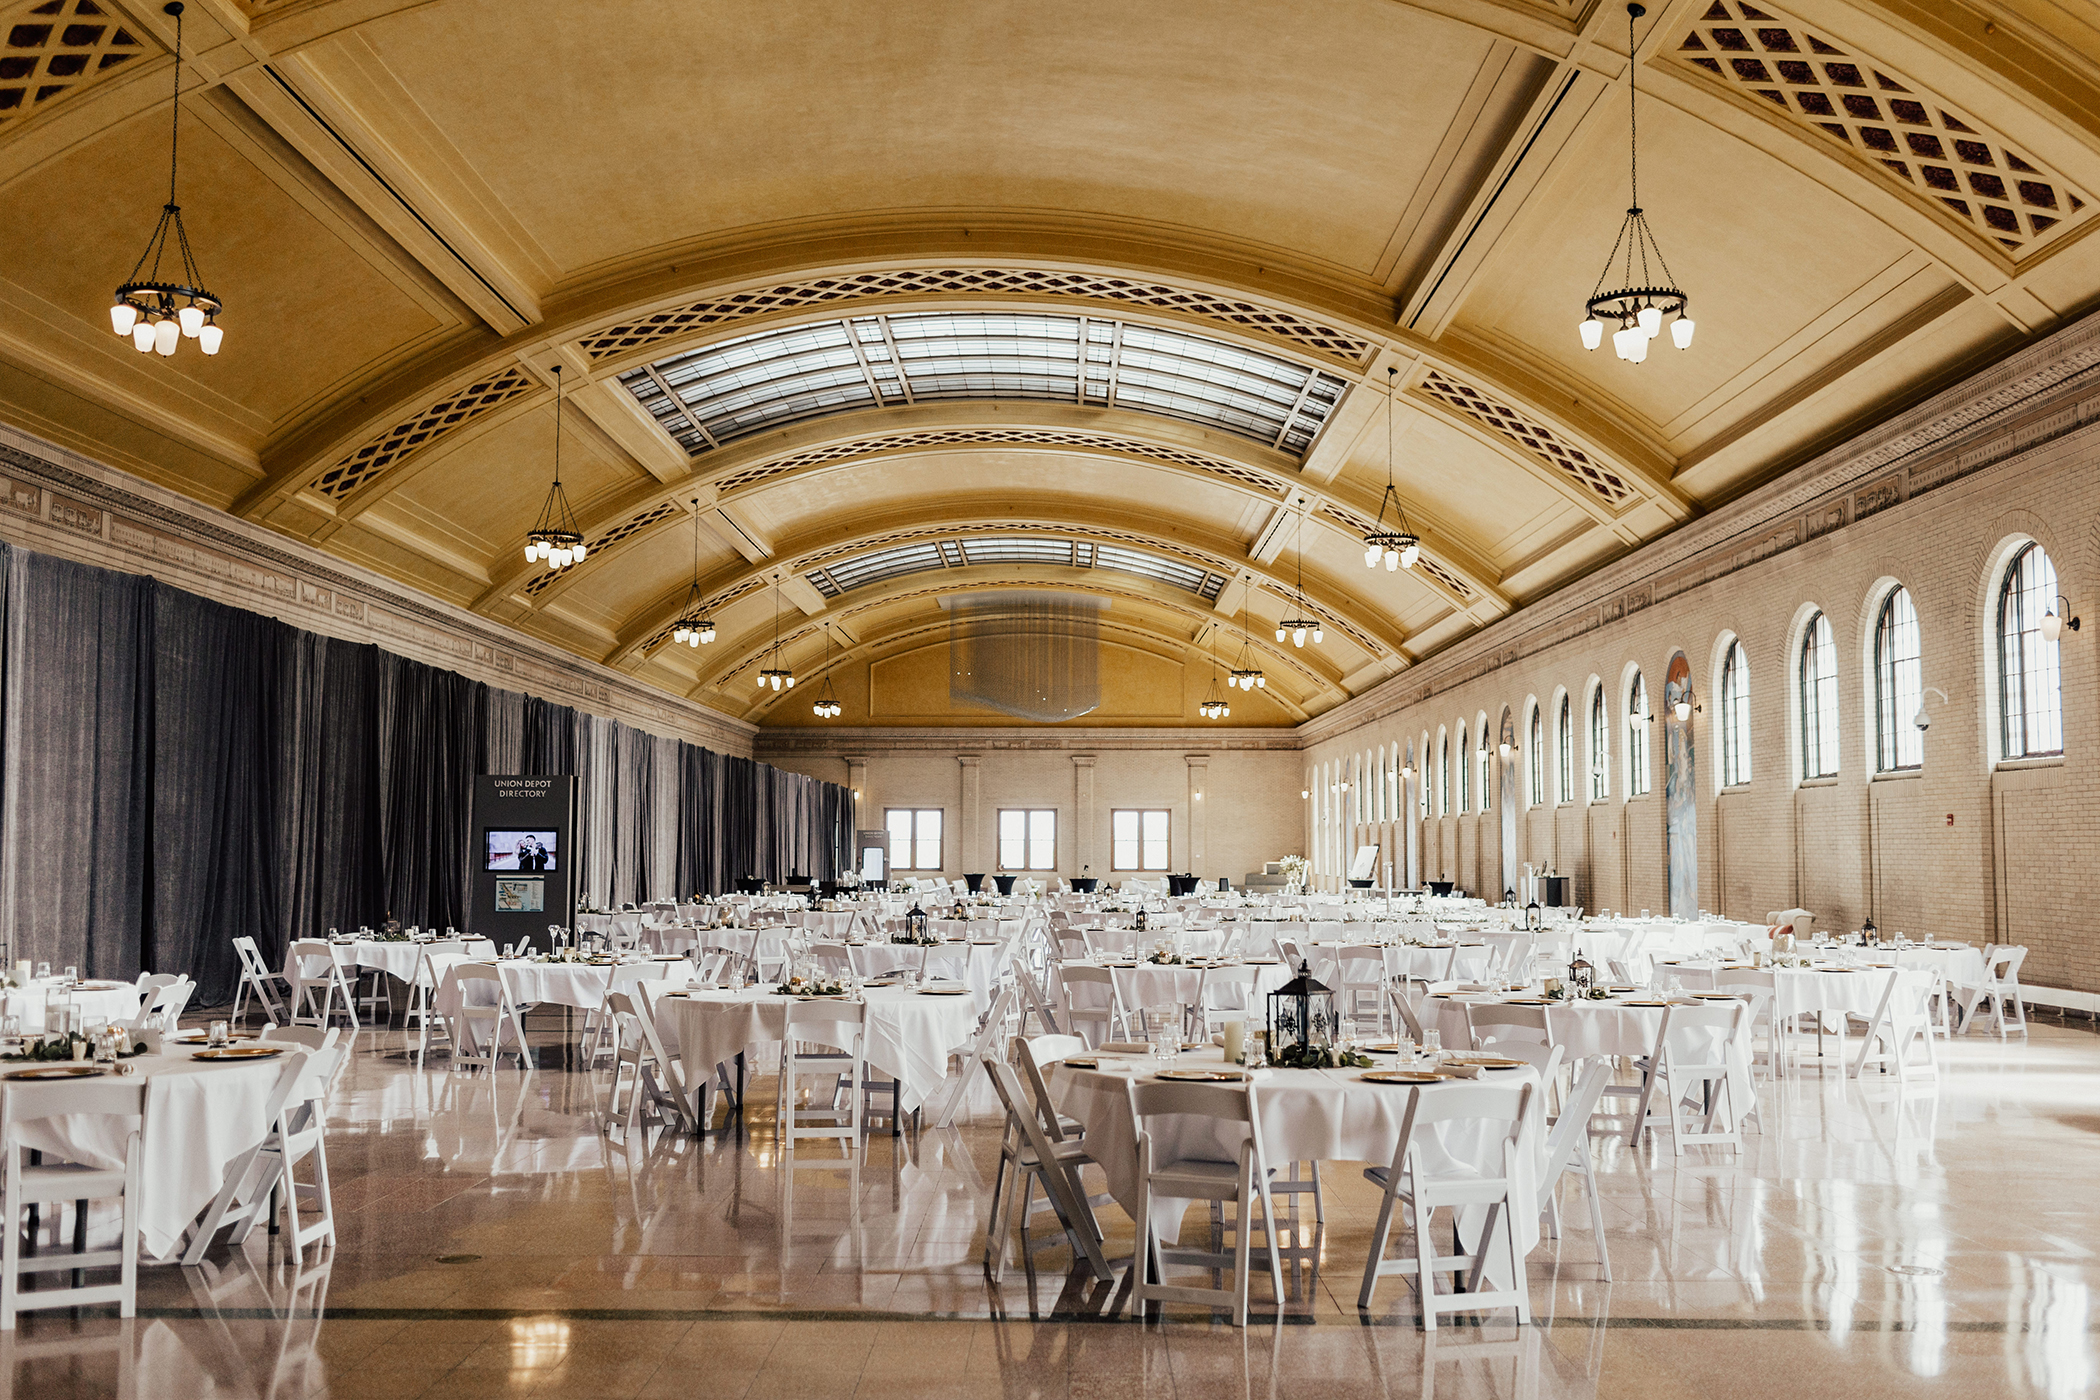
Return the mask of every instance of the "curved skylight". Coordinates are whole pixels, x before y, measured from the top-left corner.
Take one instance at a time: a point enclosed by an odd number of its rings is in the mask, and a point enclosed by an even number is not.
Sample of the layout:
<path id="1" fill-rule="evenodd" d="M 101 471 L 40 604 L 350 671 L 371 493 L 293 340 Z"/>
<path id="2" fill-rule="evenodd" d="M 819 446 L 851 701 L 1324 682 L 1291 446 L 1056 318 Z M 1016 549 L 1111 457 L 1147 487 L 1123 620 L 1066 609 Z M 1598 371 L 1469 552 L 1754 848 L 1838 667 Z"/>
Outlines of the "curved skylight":
<path id="1" fill-rule="evenodd" d="M 959 399 L 1031 399 L 1114 406 L 1153 412 L 1218 428 L 1302 457 L 1344 394 L 1347 384 L 1332 373 L 1183 332 L 1092 317 L 1006 312 L 936 312 L 860 317 L 759 332 L 661 360 L 621 375 L 620 380 L 666 431 L 694 457 L 745 436 L 785 424 L 867 407 Z"/>
<path id="2" fill-rule="evenodd" d="M 827 597 L 910 574 L 937 570 L 1001 564 L 1031 564 L 1055 567 L 1108 569 L 1149 578 L 1187 591 L 1208 601 L 1215 601 L 1227 577 L 1194 564 L 1136 549 L 1057 537 L 1025 536 L 987 536 L 924 542 L 878 550 L 811 571 L 807 578 Z"/>

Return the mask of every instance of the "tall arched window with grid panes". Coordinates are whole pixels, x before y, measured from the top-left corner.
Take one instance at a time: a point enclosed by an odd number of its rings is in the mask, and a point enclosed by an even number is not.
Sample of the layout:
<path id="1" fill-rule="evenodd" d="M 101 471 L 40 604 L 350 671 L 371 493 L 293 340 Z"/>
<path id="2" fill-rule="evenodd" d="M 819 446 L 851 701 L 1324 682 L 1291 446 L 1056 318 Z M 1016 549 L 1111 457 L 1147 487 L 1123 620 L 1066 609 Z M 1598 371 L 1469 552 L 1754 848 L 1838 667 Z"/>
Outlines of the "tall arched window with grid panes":
<path id="1" fill-rule="evenodd" d="M 1574 734 L 1572 720 L 1572 697 L 1564 691 L 1560 698 L 1556 736 L 1557 802 L 1565 804 L 1575 801 L 1574 766 Z"/>
<path id="2" fill-rule="evenodd" d="M 1526 761 L 1529 778 L 1529 803 L 1534 807 L 1543 805 L 1545 800 L 1543 729 L 1542 708 L 1534 702 L 1529 715 Z"/>
<path id="3" fill-rule="evenodd" d="M 1603 802 L 1608 796 L 1608 730 L 1607 707 L 1603 685 L 1593 689 L 1590 714 L 1590 801 Z"/>
<path id="4" fill-rule="evenodd" d="M 2012 558 L 2001 581 L 1996 621 L 2001 719 L 2001 757 L 2013 759 L 2059 754 L 2063 752 L 2059 642 L 2046 636 L 2044 619 L 2056 613 L 2058 583 L 2054 566 L 2040 545 L 2030 542 Z"/>
<path id="5" fill-rule="evenodd" d="M 1627 762 L 1627 796 L 1631 798 L 1646 795 L 1651 789 L 1650 754 L 1650 728 L 1652 721 L 1643 674 L 1635 670 L 1628 689 L 1627 705 L 1628 727 Z"/>
<path id="6" fill-rule="evenodd" d="M 1451 812 L 1451 772 L 1449 735 L 1440 736 L 1438 817 L 1448 816 Z"/>
<path id="7" fill-rule="evenodd" d="M 1840 754 L 1837 663 L 1833 634 L 1826 615 L 1818 612 L 1805 628 L 1800 656 L 1798 701 L 1801 715 L 1802 778 L 1811 779 L 1835 776 L 1839 770 Z"/>
<path id="8" fill-rule="evenodd" d="M 1471 765 L 1467 726 L 1461 721 L 1457 737 L 1457 749 L 1459 757 L 1458 811 L 1463 814 L 1471 810 Z"/>
<path id="9" fill-rule="evenodd" d="M 1750 685 L 1747 655 L 1738 638 L 1731 643 L 1723 662 L 1719 709 L 1716 719 L 1720 733 L 1722 786 L 1738 786 L 1751 781 L 1750 719 Z"/>
<path id="10" fill-rule="evenodd" d="M 1921 650 L 1917 612 L 1906 588 L 1898 586 L 1884 598 L 1875 627 L 1873 653 L 1876 694 L 1877 761 L 1879 771 L 1901 771 L 1922 766 L 1923 734 L 1913 721 L 1923 699 Z"/>

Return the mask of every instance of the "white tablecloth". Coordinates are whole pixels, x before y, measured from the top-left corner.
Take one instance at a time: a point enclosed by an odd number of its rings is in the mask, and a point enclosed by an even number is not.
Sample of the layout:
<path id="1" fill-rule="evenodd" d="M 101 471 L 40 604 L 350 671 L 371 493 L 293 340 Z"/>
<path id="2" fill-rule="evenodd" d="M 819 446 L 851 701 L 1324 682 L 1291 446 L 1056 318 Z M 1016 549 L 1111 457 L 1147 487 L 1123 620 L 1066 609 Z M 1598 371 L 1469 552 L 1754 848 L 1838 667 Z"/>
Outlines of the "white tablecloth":
<path id="1" fill-rule="evenodd" d="M 1938 971 L 1952 987 L 1976 987 L 1985 980 L 1986 971 L 1981 948 L 1971 945 L 1962 945 L 1954 948 L 1930 948 L 1918 947 L 1884 950 L 1898 966 Z"/>
<path id="2" fill-rule="evenodd" d="M 683 981 L 691 966 L 684 960 L 648 959 L 614 965 L 592 965 L 584 963 L 542 963 L 524 959 L 509 959 L 485 965 L 494 965 L 514 1005 L 555 1004 L 594 1010 L 601 1006 L 608 989 L 626 990 L 640 981 L 669 977 Z M 460 985 L 454 968 L 446 972 L 434 1003 L 441 1015 L 454 1015 L 460 1004 Z M 476 990 L 477 1003 L 493 999 L 487 991 Z"/>
<path id="3" fill-rule="evenodd" d="M 47 1007 L 70 1002 L 80 1009 L 84 1023 L 90 1027 L 113 1022 L 127 1025 L 137 1017 L 141 999 L 136 984 L 94 981 L 67 989 L 57 977 L 32 981 L 27 987 L 9 991 L 0 1000 L 0 1015 L 20 1016 L 24 1033 L 39 1032 L 47 1028 Z"/>
<path id="4" fill-rule="evenodd" d="M 977 940 L 930 947 L 876 942 L 848 945 L 848 956 L 856 972 L 864 978 L 877 978 L 899 970 L 916 975 L 924 966 L 933 977 L 952 977 L 957 974 L 970 988 L 973 1007 L 980 1016 L 989 1009 L 1002 973 L 999 942 Z"/>
<path id="5" fill-rule="evenodd" d="M 911 989 L 868 989 L 865 1059 L 868 1067 L 899 1080 L 903 1109 L 908 1112 L 922 1106 L 945 1082 L 949 1053 L 968 1044 L 979 1019 L 970 996 L 924 995 Z M 768 992 L 707 990 L 667 996 L 657 1003 L 657 1020 L 676 1027 L 686 1084 L 696 1088 L 713 1081 L 715 1067 L 754 1047 L 783 1041 L 789 998 Z"/>
<path id="6" fill-rule="evenodd" d="M 1361 1081 L 1361 1070 L 1267 1070 L 1255 1071 L 1254 1093 L 1266 1165 L 1276 1169 L 1291 1161 L 1339 1161 L 1389 1165 L 1414 1086 L 1376 1085 Z M 1127 1089 L 1132 1074 L 1149 1074 L 1150 1059 L 1103 1057 L 1097 1070 L 1054 1066 L 1048 1082 L 1059 1110 L 1083 1122 L 1088 1153 L 1101 1165 L 1111 1193 L 1129 1212 L 1137 1201 L 1135 1124 Z M 1425 1167 L 1437 1175 L 1458 1170 L 1501 1169 L 1500 1155 L 1479 1123 L 1452 1123 L 1424 1131 Z M 1217 1120 L 1183 1117 L 1160 1121 L 1154 1154 L 1161 1161 L 1181 1157 L 1236 1160 L 1243 1135 Z M 1543 1094 L 1534 1093 L 1520 1142 L 1518 1200 L 1535 1200 L 1545 1143 Z M 1155 1202 L 1154 1223 L 1164 1241 L 1176 1241 L 1187 1200 Z M 1520 1249 L 1527 1254 L 1538 1240 L 1538 1211 L 1519 1206 L 1513 1221 Z M 1494 1073 L 1493 1083 L 1538 1082 L 1534 1069 Z M 1221 1051 L 1180 1057 L 1189 1067 L 1222 1063 Z M 1446 1085 L 1419 1086 L 1419 1092 L 1437 1093 Z"/>
<path id="7" fill-rule="evenodd" d="M 137 1212 L 141 1242 L 149 1259 L 165 1256 L 178 1245 L 183 1231 L 221 1189 L 226 1166 L 264 1136 L 266 1103 L 283 1064 L 281 1057 L 251 1062 L 192 1062 L 189 1049 L 175 1049 L 161 1056 L 143 1056 L 133 1062 L 146 1080 L 145 1128 L 141 1144 L 141 1184 Z M 116 1130 L 121 1120 L 104 1115 L 77 1115 L 25 1125 L 23 1144 L 92 1166 L 121 1167 L 123 1141 Z"/>
<path id="8" fill-rule="evenodd" d="M 385 942 L 373 940 L 361 940 L 351 945 L 336 945 L 332 950 L 341 964 L 381 971 L 403 982 L 409 982 L 415 975 L 424 946 L 413 942 Z M 489 940 L 476 938 L 462 941 L 462 952 L 468 958 L 490 960 L 496 956 L 496 945 Z"/>

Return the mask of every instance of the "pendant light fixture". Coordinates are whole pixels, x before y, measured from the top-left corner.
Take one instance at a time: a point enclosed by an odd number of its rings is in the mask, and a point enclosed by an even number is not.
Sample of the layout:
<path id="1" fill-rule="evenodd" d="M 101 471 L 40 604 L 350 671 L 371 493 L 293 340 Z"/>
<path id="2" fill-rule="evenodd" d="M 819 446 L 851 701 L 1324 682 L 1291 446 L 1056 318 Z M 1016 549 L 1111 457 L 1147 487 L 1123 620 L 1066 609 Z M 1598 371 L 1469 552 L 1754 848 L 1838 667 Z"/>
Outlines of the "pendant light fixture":
<path id="1" fill-rule="evenodd" d="M 762 692 L 768 688 L 777 692 L 784 688 L 791 689 L 795 686 L 795 677 L 792 669 L 781 666 L 779 626 L 780 594 L 780 579 L 777 573 L 774 582 L 775 615 L 774 620 L 774 639 L 769 651 L 772 664 L 759 672 L 758 687 Z"/>
<path id="2" fill-rule="evenodd" d="M 693 574 L 686 599 L 673 633 L 674 642 L 695 648 L 715 640 L 716 628 L 714 621 L 708 616 L 699 582 L 700 548 L 700 502 L 696 497 L 692 502 L 694 509 L 694 531 Z"/>
<path id="3" fill-rule="evenodd" d="M 1648 224 L 1638 196 L 1637 71 L 1634 21 L 1647 12 L 1641 3 L 1627 5 L 1629 41 L 1629 141 L 1632 200 L 1613 249 L 1586 305 L 1586 318 L 1578 325 L 1584 349 L 1595 350 L 1601 344 L 1606 322 L 1618 323 L 1611 340 L 1620 359 L 1639 364 L 1646 359 L 1649 343 L 1659 335 L 1665 315 L 1675 315 L 1670 327 L 1674 345 L 1682 351 L 1690 346 L 1696 326 L 1687 313 L 1687 295 L 1676 287 Z M 1607 292 L 1603 285 L 1620 263 L 1623 286 Z"/>
<path id="4" fill-rule="evenodd" d="M 559 467 L 562 410 L 561 365 L 552 367 L 556 380 L 557 400 L 555 420 L 553 482 L 535 526 L 528 534 L 525 556 L 528 561 L 545 560 L 551 570 L 558 571 L 584 559 L 587 551 L 582 534 L 561 483 Z"/>
<path id="5" fill-rule="evenodd" d="M 1318 620 L 1305 616 L 1310 610 L 1306 603 L 1303 591 L 1302 530 L 1304 517 L 1302 505 L 1298 508 L 1294 530 L 1297 574 L 1297 587 L 1294 601 L 1299 615 L 1279 621 L 1276 628 L 1276 639 L 1280 644 L 1288 637 L 1293 645 L 1302 648 L 1309 637 L 1316 644 L 1324 642 L 1324 629 Z"/>
<path id="6" fill-rule="evenodd" d="M 1213 629 L 1210 656 L 1212 663 L 1209 688 L 1204 700 L 1199 706 L 1199 712 L 1204 718 L 1214 720 L 1229 717 L 1230 707 L 1218 691 L 1218 662 L 1216 646 L 1216 631 Z"/>
<path id="7" fill-rule="evenodd" d="M 825 639 L 826 645 L 824 678 L 821 692 L 811 711 L 819 718 L 837 718 L 843 711 L 835 695 L 830 671 L 831 649 L 831 636 L 828 622 L 825 626 Z"/>
<path id="8" fill-rule="evenodd" d="M 1366 567 L 1376 568 L 1382 560 L 1387 571 L 1412 567 L 1420 555 L 1420 541 L 1409 525 L 1398 497 L 1393 477 L 1395 460 L 1394 415 L 1398 369 L 1389 365 L 1386 416 L 1388 443 L 1388 478 L 1374 530 L 1364 536 Z M 1386 526 L 1386 511 L 1389 504 L 1394 512 L 1394 526 L 1389 530 Z"/>
<path id="9" fill-rule="evenodd" d="M 1251 634 L 1248 630 L 1248 600 L 1253 590 L 1249 579 L 1242 600 L 1242 647 L 1237 663 L 1227 679 L 1229 685 L 1249 691 L 1266 687 L 1266 676 L 1260 668 L 1252 664 L 1251 651 Z"/>
<path id="10" fill-rule="evenodd" d="M 215 318 L 224 309 L 221 299 L 203 288 L 177 199 L 183 3 L 168 3 L 162 10 L 176 20 L 174 99 L 171 105 L 170 174 L 169 195 L 159 220 L 129 278 L 116 291 L 110 314 L 114 333 L 130 338 L 137 351 L 172 357 L 183 338 L 195 339 L 206 356 L 218 354 L 224 335 Z M 179 281 L 162 281 L 162 259 L 169 254 L 171 250 L 180 262 Z"/>

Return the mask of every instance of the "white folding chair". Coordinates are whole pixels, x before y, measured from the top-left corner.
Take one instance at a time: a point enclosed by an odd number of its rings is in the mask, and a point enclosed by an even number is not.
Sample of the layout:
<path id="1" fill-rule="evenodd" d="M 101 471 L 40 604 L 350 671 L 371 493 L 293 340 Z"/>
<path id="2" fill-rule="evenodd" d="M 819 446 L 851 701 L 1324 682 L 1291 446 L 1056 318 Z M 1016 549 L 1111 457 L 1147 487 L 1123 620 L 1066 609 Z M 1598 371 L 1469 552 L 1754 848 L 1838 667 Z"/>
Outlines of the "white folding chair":
<path id="1" fill-rule="evenodd" d="M 1560 1237 L 1560 1211 L 1557 1189 L 1562 1178 L 1570 1172 L 1581 1178 L 1585 1189 L 1602 1278 L 1608 1283 L 1612 1278 L 1601 1202 L 1590 1144 L 1589 1118 L 1614 1070 L 1610 1058 L 1601 1056 L 1592 1058 L 1575 1083 L 1548 1135 L 1539 1190 L 1539 1207 L 1546 1220 L 1549 1236 Z"/>
<path id="2" fill-rule="evenodd" d="M 1259 1012 L 1259 1000 L 1257 994 L 1258 968 L 1241 965 L 1207 967 L 1200 978 L 1197 1003 L 1201 1035 L 1206 1038 L 1225 1022 L 1234 1021 L 1250 1022 Z"/>
<path id="3" fill-rule="evenodd" d="M 421 1066 L 427 1052 L 433 1022 L 441 1034 L 445 1034 L 442 1017 L 436 1014 L 434 1002 L 444 973 L 464 957 L 465 941 L 455 940 L 434 940 L 421 947 L 410 984 L 408 1003 L 403 1016 L 404 1037 L 412 1024 L 418 1035 L 417 1062 Z"/>
<path id="4" fill-rule="evenodd" d="M 175 1029 L 174 1017 L 187 1002 L 187 977 L 173 974 L 148 974 L 141 976 L 138 983 L 141 995 L 140 1010 L 128 1026 L 134 1036 L 150 1029 L 171 1031 Z"/>
<path id="5" fill-rule="evenodd" d="M 1373 1033 L 1382 1034 L 1386 1029 L 1384 948 L 1374 945 L 1344 945 L 1337 952 L 1335 963 L 1335 993 L 1338 1015 L 1345 1024 L 1354 1024 L 1369 1016 Z"/>
<path id="6" fill-rule="evenodd" d="M 613 1029 L 614 1072 L 601 1122 L 607 1128 L 618 1114 L 622 1080 L 631 1073 L 626 1128 L 631 1136 L 636 1130 L 645 1107 L 655 1111 L 670 1127 L 686 1124 L 693 1117 L 687 1105 L 679 1066 L 663 1047 L 644 995 L 609 990 L 605 999 L 605 1014 Z"/>
<path id="7" fill-rule="evenodd" d="M 779 1120 L 789 1166 L 836 1166 L 842 1163 L 827 1158 L 798 1163 L 795 1144 L 804 1139 L 824 1138 L 838 1140 L 846 1163 L 851 1164 L 858 1150 L 862 1116 L 866 1013 L 866 1002 L 840 999 L 807 999 L 787 1003 L 779 1082 Z M 797 1099 L 803 1077 L 812 1077 L 810 1108 L 799 1107 Z"/>
<path id="8" fill-rule="evenodd" d="M 193 1266 L 200 1263 L 218 1229 L 231 1225 L 228 1243 L 236 1247 L 281 1203 L 284 1230 L 294 1255 L 302 1256 L 310 1243 L 334 1244 L 335 1236 L 325 1140 L 325 1098 L 342 1051 L 340 1046 L 326 1043 L 320 1048 L 287 1053 L 265 1109 L 266 1133 L 262 1140 L 228 1167 L 220 1192 L 193 1231 L 182 1262 Z M 298 1164 L 311 1158 L 313 1182 L 298 1182 L 294 1173 Z M 302 1203 L 311 1205 L 315 1218 L 306 1221 Z"/>
<path id="9" fill-rule="evenodd" d="M 1079 1172 L 1093 1161 L 1083 1145 L 1081 1125 L 1054 1110 L 1041 1069 L 1086 1047 L 1077 1036 L 1048 1035 L 1014 1041 L 1014 1059 L 1027 1079 L 1025 1089 L 1007 1065 L 986 1062 L 995 1090 L 1009 1107 L 988 1217 L 985 1268 L 994 1283 L 1002 1279 L 1006 1252 L 1018 1212 L 1024 1268 L 1033 1280 L 1035 1254 L 1051 1242 L 1030 1235 L 1029 1222 L 1045 1211 L 1056 1216 L 1076 1262 L 1098 1258 L 1103 1234 L 1091 1208 L 1113 1199 L 1105 1193 L 1088 1195 Z M 1049 1171 L 1061 1177 L 1061 1192 L 1042 1179 L 1046 1161 Z M 1038 1184 L 1043 1187 L 1043 1200 L 1033 1199 Z M 1033 1107 L 1033 1124 L 1021 1121 Z"/>
<path id="10" fill-rule="evenodd" d="M 1412 1092 L 1390 1165 L 1365 1169 L 1365 1178 L 1384 1190 L 1358 1299 L 1359 1309 L 1371 1308 L 1378 1278 L 1391 1275 L 1413 1276 L 1425 1330 L 1435 1331 L 1438 1313 L 1514 1308 L 1519 1324 L 1531 1321 L 1524 1255 L 1516 1243 L 1518 1155 L 1533 1086 L 1455 1081 Z M 1424 1167 L 1422 1133 L 1435 1125 L 1468 1121 L 1483 1124 L 1501 1137 L 1499 1162 L 1474 1171 L 1432 1176 Z M 1471 1251 L 1439 1256 L 1435 1251 L 1431 1217 L 1440 1207 L 1456 1213 L 1484 1206 L 1486 1213 Z M 1395 1213 L 1405 1208 L 1414 1237 L 1414 1257 L 1385 1258 Z M 1482 1284 L 1491 1259 L 1510 1271 L 1504 1287 L 1484 1290 Z M 1437 1292 L 1439 1274 L 1467 1272 L 1467 1291 Z M 1537 1209 L 1534 1196 L 1523 1201 L 1521 1209 Z"/>
<path id="11" fill-rule="evenodd" d="M 334 954 L 334 948 L 324 939 L 303 939 L 292 942 L 288 951 L 284 977 L 292 988 L 290 1021 L 295 1024 L 328 1025 L 337 1011 L 337 1002 L 340 998 L 340 1013 L 349 1016 L 353 1029 L 361 1028 L 356 1007 L 355 994 Z M 318 1007 L 313 1003 L 317 992 L 320 998 Z"/>
<path id="12" fill-rule="evenodd" d="M 245 1019 L 250 994 L 263 1009 L 268 1024 L 274 1025 L 289 1019 L 272 984 L 284 980 L 282 975 L 269 970 L 254 936 L 237 936 L 231 939 L 241 966 L 241 974 L 232 1015 L 236 1025 Z"/>
<path id="13" fill-rule="evenodd" d="M 1682 1156 L 1689 1145 L 1729 1145 L 1742 1152 L 1742 1119 L 1749 1106 L 1736 1105 L 1729 1055 L 1746 1022 L 1749 1008 L 1743 1001 L 1710 1001 L 1697 1005 L 1673 1004 L 1665 1010 L 1650 1083 L 1662 1093 L 1675 1155 Z M 1726 1105 L 1726 1130 L 1714 1128 Z"/>
<path id="14" fill-rule="evenodd" d="M 2011 1028 L 2024 1035 L 2027 1031 L 2023 998 L 2019 983 L 2019 970 L 2029 949 L 2022 945 L 1992 945 L 1986 948 L 1984 980 L 1977 986 L 1964 990 L 1960 1023 L 1964 1034 L 1973 1028 L 1978 1007 L 1989 1006 L 1994 1028 L 2003 1040 Z"/>
<path id="15" fill-rule="evenodd" d="M 1416 1009 L 1413 993 L 1414 984 L 1411 979 L 1407 983 L 1394 986 L 1388 991 L 1397 1024 L 1408 1039 L 1418 1046 L 1422 1043 L 1425 1028 Z"/>
<path id="16" fill-rule="evenodd" d="M 1090 1047 L 1128 1035 L 1127 1022 L 1112 971 L 1106 968 L 1067 963 L 1060 966 L 1058 974 L 1064 1006 L 1065 1023 L 1070 1030 L 1087 1038 Z M 1098 1033 L 1088 1028 L 1099 1027 Z"/>
<path id="17" fill-rule="evenodd" d="M 136 1201 L 140 1185 L 139 1146 L 144 1117 L 145 1079 L 110 1078 L 43 1083 L 11 1082 L 0 1085 L 0 1238 L 0 1332 L 13 1332 L 18 1312 L 116 1302 L 122 1319 L 135 1317 L 138 1257 Z M 26 1209 L 57 1211 L 67 1201 L 84 1213 L 88 1201 L 120 1201 L 119 1233 L 114 1248 L 24 1256 L 23 1245 L 31 1233 L 23 1217 Z M 41 1119 L 105 1114 L 112 1121 L 104 1129 L 122 1143 L 122 1167 L 97 1167 L 57 1159 L 47 1150 L 37 1165 L 27 1163 L 26 1129 Z M 26 1294 L 19 1288 L 22 1273 L 45 1275 L 111 1267 L 119 1269 L 118 1282 L 68 1287 L 40 1287 Z"/>
<path id="18" fill-rule="evenodd" d="M 1933 998 L 1944 990 L 1943 978 L 1935 969 L 1907 970 L 1898 968 L 1891 973 L 1862 1040 L 1860 1052 L 1851 1070 L 1852 1077 L 1861 1078 L 1870 1066 L 1894 1073 L 1900 1083 L 1907 1083 L 1913 1074 L 1937 1079 L 1939 1068 L 1930 1007 Z M 1911 1059 L 1912 1048 L 1922 1041 L 1924 1053 L 1921 1061 Z"/>
<path id="19" fill-rule="evenodd" d="M 468 962 L 454 967 L 449 974 L 458 1002 L 451 1016 L 449 1066 L 484 1065 L 494 1071 L 504 1050 L 503 1037 L 508 1031 L 513 1043 L 511 1048 L 523 1070 L 533 1068 L 525 1042 L 523 1021 L 496 967 L 491 964 Z M 476 1000 L 476 988 L 489 988 L 486 1000 Z"/>
<path id="20" fill-rule="evenodd" d="M 1764 1058 L 1768 1077 L 1784 1076 L 1788 1069 L 1786 1040 L 1774 1008 L 1777 985 L 1776 974 L 1770 970 L 1750 969 L 1720 969 L 1715 976 L 1715 990 L 1734 993 L 1749 1005 L 1748 1028 L 1754 1039 L 1761 1022 L 1765 1031 L 1767 1046 Z M 1754 1072 L 1757 1062 L 1753 1052 L 1752 1066 Z"/>
<path id="21" fill-rule="evenodd" d="M 1273 1209 L 1252 1085 L 1227 1085 L 1154 1080 L 1130 1085 L 1131 1107 L 1138 1129 L 1137 1249 L 1129 1273 L 1132 1313 L 1141 1320 L 1152 1302 L 1180 1302 L 1229 1308 L 1236 1328 L 1247 1325 L 1254 1210 L 1258 1206 L 1273 1295 L 1280 1310 L 1284 1296 Z M 1233 1235 L 1233 1251 L 1225 1253 L 1218 1238 L 1210 1250 L 1166 1245 L 1160 1240 L 1153 1211 L 1153 1196 L 1175 1199 L 1205 1200 L 1234 1206 L 1233 1218 L 1224 1226 Z M 1167 1153 L 1157 1120 L 1190 1116 L 1245 1127 L 1235 1160 Z M 1231 1289 L 1166 1283 L 1168 1267 L 1177 1265 L 1234 1273 Z"/>

